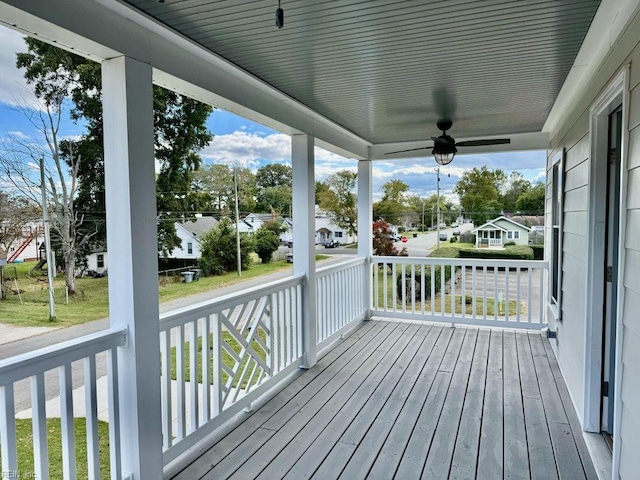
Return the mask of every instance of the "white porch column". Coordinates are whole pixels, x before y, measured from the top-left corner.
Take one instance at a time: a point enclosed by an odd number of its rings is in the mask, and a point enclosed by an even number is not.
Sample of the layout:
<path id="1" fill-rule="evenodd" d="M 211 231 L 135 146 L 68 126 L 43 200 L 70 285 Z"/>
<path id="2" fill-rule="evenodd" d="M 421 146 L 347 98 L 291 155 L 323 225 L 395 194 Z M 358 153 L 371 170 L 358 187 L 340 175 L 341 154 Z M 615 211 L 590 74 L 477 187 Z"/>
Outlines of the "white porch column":
<path id="1" fill-rule="evenodd" d="M 297 134 L 292 136 L 292 180 L 294 213 L 293 218 L 293 268 L 294 274 L 304 274 L 302 316 L 303 368 L 310 368 L 316 363 L 317 351 L 316 345 L 317 337 L 316 311 L 315 248 L 315 187 L 314 164 L 314 137 L 304 134 Z"/>
<path id="2" fill-rule="evenodd" d="M 127 347 L 119 349 L 118 366 L 122 459 L 122 470 L 136 480 L 163 478 L 160 388 L 159 321 L 157 261 L 156 199 L 154 157 L 152 68 L 148 65 L 124 56 L 105 61 L 102 65 L 105 170 L 107 233 L 109 261 L 109 313 L 111 325 L 127 326 L 129 330 Z"/>
<path id="3" fill-rule="evenodd" d="M 373 217 L 372 208 L 372 162 L 369 160 L 363 160 L 358 162 L 357 191 L 357 212 L 358 216 L 357 220 L 358 232 L 358 256 L 365 258 L 364 270 L 363 274 L 366 275 L 362 294 L 364 298 L 364 305 L 366 306 L 365 319 L 370 319 L 372 302 L 371 283 L 372 232 Z"/>

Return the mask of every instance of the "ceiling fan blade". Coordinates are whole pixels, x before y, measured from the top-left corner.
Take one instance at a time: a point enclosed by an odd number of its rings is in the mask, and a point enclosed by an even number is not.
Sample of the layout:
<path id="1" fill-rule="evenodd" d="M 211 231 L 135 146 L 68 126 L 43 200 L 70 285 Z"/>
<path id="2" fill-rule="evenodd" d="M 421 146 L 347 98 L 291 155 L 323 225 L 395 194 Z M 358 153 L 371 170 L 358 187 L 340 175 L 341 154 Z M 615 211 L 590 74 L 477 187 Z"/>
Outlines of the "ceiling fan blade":
<path id="1" fill-rule="evenodd" d="M 480 140 L 475 140 L 456 142 L 456 146 L 459 147 L 482 146 L 485 146 L 507 144 L 510 144 L 510 139 L 478 139 Z"/>
<path id="2" fill-rule="evenodd" d="M 415 151 L 432 149 L 434 147 L 430 146 L 426 146 L 424 147 L 411 149 L 398 151 L 389 152 L 385 153 L 385 155 L 389 155 L 393 154 L 400 153 Z"/>

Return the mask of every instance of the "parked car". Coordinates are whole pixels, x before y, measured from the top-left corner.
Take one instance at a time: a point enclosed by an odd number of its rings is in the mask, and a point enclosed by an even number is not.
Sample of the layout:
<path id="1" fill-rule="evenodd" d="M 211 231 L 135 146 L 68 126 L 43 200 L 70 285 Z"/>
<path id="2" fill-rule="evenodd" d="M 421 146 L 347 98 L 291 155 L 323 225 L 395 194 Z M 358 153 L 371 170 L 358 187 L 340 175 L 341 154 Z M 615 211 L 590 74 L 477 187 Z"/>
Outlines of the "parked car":
<path id="1" fill-rule="evenodd" d="M 447 234 L 443 233 L 440 233 L 439 238 L 440 241 L 446 241 L 448 237 L 447 238 Z"/>
<path id="2" fill-rule="evenodd" d="M 340 244 L 338 241 L 334 240 L 328 240 L 323 243 L 325 248 L 334 248 L 340 246 Z"/>
<path id="3" fill-rule="evenodd" d="M 287 253 L 286 256 L 286 262 L 291 263 L 293 263 L 293 254 L 291 253 Z"/>
<path id="4" fill-rule="evenodd" d="M 461 232 L 458 230 L 455 231 L 451 234 L 454 236 L 460 236 Z"/>
<path id="5" fill-rule="evenodd" d="M 451 228 L 456 228 L 459 226 L 455 223 L 453 223 L 452 225 L 451 223 Z"/>

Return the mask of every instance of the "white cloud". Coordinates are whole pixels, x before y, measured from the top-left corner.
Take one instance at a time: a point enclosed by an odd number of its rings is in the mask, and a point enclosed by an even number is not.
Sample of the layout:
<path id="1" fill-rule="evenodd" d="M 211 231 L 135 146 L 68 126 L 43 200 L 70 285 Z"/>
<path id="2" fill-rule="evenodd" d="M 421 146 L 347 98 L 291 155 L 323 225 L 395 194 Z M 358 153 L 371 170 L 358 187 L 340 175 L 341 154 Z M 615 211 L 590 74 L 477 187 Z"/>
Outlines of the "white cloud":
<path id="1" fill-rule="evenodd" d="M 16 68 L 16 54 L 20 52 L 26 52 L 27 50 L 23 35 L 15 31 L 4 27 L 0 27 L 0 45 L 2 45 L 2 49 L 0 49 L 0 102 L 12 106 L 18 106 L 26 104 L 31 105 L 38 105 L 36 99 L 30 86 L 27 85 L 23 75 L 23 71 Z"/>
<path id="2" fill-rule="evenodd" d="M 262 162 L 271 163 L 291 163 L 291 141 L 289 136 L 280 133 L 261 136 L 255 133 L 249 133 L 245 131 L 237 131 L 230 134 L 217 135 L 201 153 L 202 157 L 215 163 L 227 163 L 231 164 L 237 162 L 244 166 L 251 168 L 257 168 Z"/>

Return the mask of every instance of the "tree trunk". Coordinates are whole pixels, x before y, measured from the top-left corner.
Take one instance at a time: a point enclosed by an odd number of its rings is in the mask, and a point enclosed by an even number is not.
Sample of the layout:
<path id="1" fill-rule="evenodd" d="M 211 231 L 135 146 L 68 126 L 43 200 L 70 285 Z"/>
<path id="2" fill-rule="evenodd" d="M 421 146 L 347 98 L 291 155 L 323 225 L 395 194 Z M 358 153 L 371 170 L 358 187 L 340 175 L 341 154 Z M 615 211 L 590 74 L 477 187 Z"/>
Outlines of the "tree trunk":
<path id="1" fill-rule="evenodd" d="M 76 293 L 75 276 L 75 255 L 65 255 L 65 279 L 68 290 L 69 295 L 72 295 Z"/>

